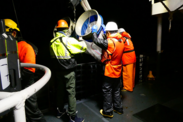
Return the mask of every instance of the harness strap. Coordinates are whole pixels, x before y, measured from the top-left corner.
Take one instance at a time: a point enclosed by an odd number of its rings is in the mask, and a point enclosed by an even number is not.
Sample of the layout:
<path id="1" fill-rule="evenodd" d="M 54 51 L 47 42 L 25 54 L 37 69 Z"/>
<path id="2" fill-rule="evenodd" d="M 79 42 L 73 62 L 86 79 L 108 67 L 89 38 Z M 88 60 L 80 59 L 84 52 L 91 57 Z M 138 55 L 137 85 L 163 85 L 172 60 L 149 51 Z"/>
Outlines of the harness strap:
<path id="1" fill-rule="evenodd" d="M 114 45 L 114 49 L 112 53 L 109 54 L 109 51 L 107 49 L 106 52 L 107 54 L 112 56 L 112 55 L 115 51 L 116 50 L 116 46 L 114 42 L 114 39 L 112 38 L 110 38 L 112 41 Z M 103 62 L 109 61 L 112 60 L 107 58 L 109 57 L 104 57 L 107 59 Z M 120 41 L 122 40 L 117 40 Z"/>
<path id="2" fill-rule="evenodd" d="M 124 43 L 126 43 L 127 39 L 130 39 L 126 37 L 124 37 L 125 39 Z"/>
<path id="3" fill-rule="evenodd" d="M 124 53 L 127 53 L 135 51 L 136 50 L 131 50 L 127 51 L 122 52 Z"/>
<path id="4" fill-rule="evenodd" d="M 61 42 L 67 50 L 71 55 L 72 58 L 72 54 L 73 55 L 65 44 L 62 39 L 62 37 L 60 37 L 60 40 Z"/>
<path id="5" fill-rule="evenodd" d="M 60 42 L 63 44 L 64 47 L 65 47 L 65 56 L 56 56 L 56 54 L 55 54 L 55 56 L 52 56 L 52 58 L 57 58 L 57 59 L 60 59 L 61 58 L 61 59 L 70 58 L 74 55 L 69 50 L 63 41 L 62 41 L 62 36 L 56 37 L 55 40 L 53 40 L 53 42 L 52 41 L 50 45 L 52 45 L 55 41 L 60 38 Z M 72 55 L 70 56 L 67 55 L 67 51 Z M 54 53 L 56 53 L 53 51 Z M 66 51 L 66 50 L 68 50 Z M 66 43 L 67 43 L 67 42 Z"/>
<path id="6" fill-rule="evenodd" d="M 17 54 L 17 51 L 8 51 L 7 54 Z"/>
<path id="7" fill-rule="evenodd" d="M 116 46 L 112 37 L 111 39 L 114 45 L 114 49 L 112 53 L 108 55 L 111 55 L 115 52 L 116 48 Z M 108 49 L 107 52 L 109 52 Z"/>

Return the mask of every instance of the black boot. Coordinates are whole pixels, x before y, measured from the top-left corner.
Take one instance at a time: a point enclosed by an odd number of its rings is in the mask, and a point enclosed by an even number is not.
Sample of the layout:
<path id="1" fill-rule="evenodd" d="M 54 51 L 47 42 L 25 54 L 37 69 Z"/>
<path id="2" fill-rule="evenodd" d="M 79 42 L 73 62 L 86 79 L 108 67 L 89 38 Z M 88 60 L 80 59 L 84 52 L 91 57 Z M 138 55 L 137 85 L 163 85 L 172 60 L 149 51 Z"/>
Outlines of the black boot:
<path id="1" fill-rule="evenodd" d="M 78 118 L 76 114 L 75 116 L 71 117 L 73 116 L 69 116 L 70 118 L 69 122 L 84 122 L 84 119 L 82 118 Z"/>
<path id="2" fill-rule="evenodd" d="M 119 114 L 123 114 L 123 108 L 114 108 L 114 110 L 113 111 Z"/>
<path id="3" fill-rule="evenodd" d="M 105 117 L 107 117 L 112 118 L 113 116 L 113 112 L 104 112 L 102 108 L 100 111 L 100 113 Z"/>

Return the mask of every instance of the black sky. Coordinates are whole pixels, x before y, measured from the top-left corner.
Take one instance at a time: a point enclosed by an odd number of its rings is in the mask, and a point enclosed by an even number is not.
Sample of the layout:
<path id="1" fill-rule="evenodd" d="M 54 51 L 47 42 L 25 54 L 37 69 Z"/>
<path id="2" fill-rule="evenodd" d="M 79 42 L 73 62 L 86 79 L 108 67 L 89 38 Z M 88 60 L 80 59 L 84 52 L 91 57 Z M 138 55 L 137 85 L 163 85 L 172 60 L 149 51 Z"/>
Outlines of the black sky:
<path id="1" fill-rule="evenodd" d="M 45 64 L 49 56 L 49 43 L 53 36 L 53 29 L 58 20 L 64 17 L 69 16 L 73 20 L 74 18 L 73 9 L 68 7 L 68 0 L 33 0 L 29 1 L 21 0 L 14 0 L 14 2 L 11 0 L 0 0 L 0 18 L 10 18 L 17 22 L 16 14 L 17 15 L 19 24 L 22 34 L 25 39 L 30 41 L 36 45 L 40 49 L 37 58 L 37 62 L 41 64 Z M 105 25 L 108 21 L 115 21 L 118 25 L 118 27 L 122 27 L 131 34 L 137 55 L 142 54 L 140 53 L 146 54 L 156 52 L 157 17 L 151 15 L 151 2 L 148 0 L 104 0 L 87 0 L 90 4 L 91 8 L 97 10 L 99 14 L 103 16 Z M 163 41 L 162 48 L 165 49 L 171 47 L 171 41 L 172 37 L 177 40 L 182 39 L 181 32 L 182 31 L 178 31 L 183 25 L 181 21 L 175 18 L 172 22 L 172 33 L 168 32 L 168 27 L 169 25 L 168 20 L 168 16 L 166 13 L 163 17 L 163 38 L 162 36 Z M 76 12 L 77 18 L 85 11 L 80 4 L 76 8 Z M 183 16 L 179 12 L 177 16 Z M 165 46 L 168 45 L 168 41 L 170 46 Z M 14 4 L 15 7 L 13 7 L 13 2 Z"/>

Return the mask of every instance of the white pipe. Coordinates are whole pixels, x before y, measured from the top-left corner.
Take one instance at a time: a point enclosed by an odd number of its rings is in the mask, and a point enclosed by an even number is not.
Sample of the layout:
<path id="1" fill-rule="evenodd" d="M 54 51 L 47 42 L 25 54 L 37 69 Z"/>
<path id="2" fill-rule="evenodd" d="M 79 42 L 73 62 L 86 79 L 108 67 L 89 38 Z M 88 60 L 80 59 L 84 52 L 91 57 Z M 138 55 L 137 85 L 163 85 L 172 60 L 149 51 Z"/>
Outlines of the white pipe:
<path id="1" fill-rule="evenodd" d="M 14 112 L 14 118 L 15 122 L 26 122 L 25 108 L 23 105 L 22 107 L 17 109 L 15 107 Z"/>
<path id="2" fill-rule="evenodd" d="M 81 5 L 86 12 L 87 10 L 87 8 L 83 1 L 81 1 Z"/>
<path id="3" fill-rule="evenodd" d="M 84 10 L 86 11 L 91 10 L 91 8 L 87 0 L 81 0 L 81 3 L 80 3 Z"/>
<path id="4" fill-rule="evenodd" d="M 45 72 L 44 76 L 32 85 L 26 88 L 25 89 L 18 92 L 14 92 L 16 93 L 12 94 L 13 93 L 7 94 L 7 92 L 0 92 L 0 95 L 3 95 L 3 97 L 8 97 L 0 101 L 0 113 L 2 113 L 2 112 L 7 110 L 15 106 L 17 107 L 15 108 L 19 107 L 16 105 L 21 105 L 23 101 L 24 103 L 25 101 L 25 100 L 34 94 L 44 86 L 49 80 L 51 76 L 51 71 L 46 67 L 42 65 L 37 64 L 21 63 L 21 67 L 32 67 L 37 68 L 41 70 L 45 71 Z"/>
<path id="5" fill-rule="evenodd" d="M 157 52 L 160 53 L 161 53 L 161 44 L 162 30 L 162 16 L 160 15 L 158 15 L 158 19 L 157 32 Z"/>
<path id="6" fill-rule="evenodd" d="M 4 91 L 0 92 L 0 100 L 8 97 L 11 96 L 17 92 L 2 92 Z"/>
<path id="7" fill-rule="evenodd" d="M 151 4 L 154 4 L 154 0 L 151 0 Z"/>
<path id="8" fill-rule="evenodd" d="M 86 5 L 88 10 L 91 10 L 91 8 L 88 2 L 88 0 L 83 0 Z"/>

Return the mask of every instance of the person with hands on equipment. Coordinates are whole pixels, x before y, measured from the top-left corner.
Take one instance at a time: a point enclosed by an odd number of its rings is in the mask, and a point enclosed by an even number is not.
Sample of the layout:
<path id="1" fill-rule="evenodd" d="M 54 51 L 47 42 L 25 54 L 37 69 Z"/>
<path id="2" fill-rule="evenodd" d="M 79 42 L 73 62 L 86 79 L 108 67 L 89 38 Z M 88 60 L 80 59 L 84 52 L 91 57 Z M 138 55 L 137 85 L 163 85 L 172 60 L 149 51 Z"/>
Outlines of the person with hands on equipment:
<path id="1" fill-rule="evenodd" d="M 57 28 L 56 35 L 50 42 L 50 54 L 52 58 L 52 64 L 56 81 L 56 85 L 57 89 L 56 93 L 57 95 L 57 118 L 61 118 L 66 112 L 69 117 L 69 122 L 84 122 L 84 118 L 81 118 L 77 117 L 76 104 L 76 98 L 75 83 L 76 85 L 75 76 L 75 68 L 77 64 L 75 57 L 76 54 L 84 53 L 85 52 L 87 47 L 84 41 L 79 41 L 76 39 L 72 37 L 67 36 L 68 28 L 69 30 L 68 24 L 64 19 L 60 19 L 59 21 L 58 19 L 56 30 Z M 64 108 L 65 102 L 65 97 L 67 97 L 68 105 L 68 111 Z"/>
<path id="2" fill-rule="evenodd" d="M 97 37 L 97 31 L 98 27 L 95 25 L 91 28 L 92 34 L 92 38 L 94 43 L 98 46 L 102 48 L 102 52 L 101 61 L 103 63 L 104 75 L 102 87 L 103 95 L 103 109 L 100 110 L 100 113 L 105 117 L 113 118 L 113 111 L 119 114 L 122 114 L 123 112 L 122 101 L 121 102 L 120 91 L 120 81 L 122 66 L 122 57 L 124 46 L 124 42 L 122 41 L 122 37 L 118 32 L 118 27 L 116 23 L 114 22 L 108 22 L 105 29 L 106 33 L 107 39 L 101 39 Z"/>

